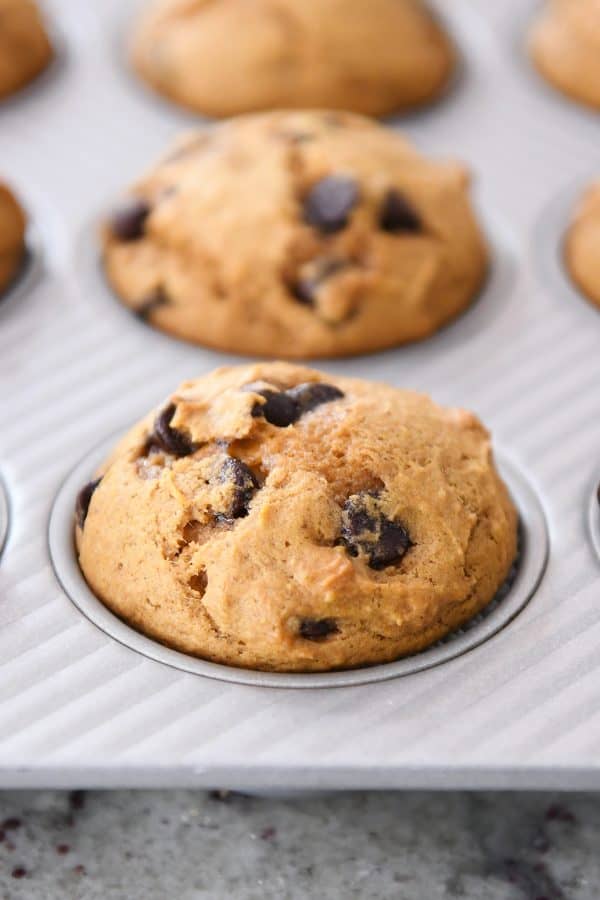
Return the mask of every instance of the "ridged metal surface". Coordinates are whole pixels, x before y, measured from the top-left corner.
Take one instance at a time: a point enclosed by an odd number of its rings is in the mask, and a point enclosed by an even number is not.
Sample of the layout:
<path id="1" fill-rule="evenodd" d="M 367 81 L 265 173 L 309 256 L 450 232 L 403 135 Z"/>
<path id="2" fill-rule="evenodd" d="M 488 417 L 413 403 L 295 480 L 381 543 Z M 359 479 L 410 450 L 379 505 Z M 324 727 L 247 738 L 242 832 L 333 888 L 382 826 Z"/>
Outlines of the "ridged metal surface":
<path id="1" fill-rule="evenodd" d="M 523 61 L 519 42 L 526 16 L 519 1 L 439 0 L 466 58 L 465 71 L 445 103 L 397 122 L 428 154 L 466 159 L 476 174 L 475 190 L 492 223 L 491 237 L 511 259 L 514 277 L 433 339 L 411 347 L 352 360 L 322 363 L 326 370 L 383 380 L 432 393 L 439 402 L 465 406 L 479 413 L 537 491 L 545 509 L 551 541 L 549 566 L 537 593 L 520 615 L 490 640 L 465 655 L 424 672 L 381 683 L 333 690 L 294 691 L 229 684 L 182 672 L 145 657 L 106 636 L 80 613 L 60 587 L 50 563 L 47 534 L 51 506 L 63 480 L 85 453 L 127 422 L 141 415 L 178 382 L 234 358 L 186 346 L 142 326 L 93 288 L 83 270 L 82 241 L 93 215 L 158 155 L 184 118 L 136 87 L 116 62 L 115 31 L 124 14 L 120 0 L 49 0 L 47 6 L 65 40 L 66 58 L 53 77 L 0 109 L 0 168 L 24 195 L 45 247 L 44 277 L 18 301 L 0 306 L 0 372 L 3 414 L 0 435 L 0 474 L 10 497 L 11 528 L 0 566 L 0 785 L 220 785 L 245 788 L 440 786 L 599 786 L 600 569 L 590 533 L 594 514 L 590 499 L 598 472 L 600 429 L 596 395 L 600 376 L 600 314 L 548 276 L 542 260 L 556 251 L 538 243 L 554 239 L 542 225 L 553 199 L 597 166 L 600 117 L 569 105 L 543 86 Z"/>

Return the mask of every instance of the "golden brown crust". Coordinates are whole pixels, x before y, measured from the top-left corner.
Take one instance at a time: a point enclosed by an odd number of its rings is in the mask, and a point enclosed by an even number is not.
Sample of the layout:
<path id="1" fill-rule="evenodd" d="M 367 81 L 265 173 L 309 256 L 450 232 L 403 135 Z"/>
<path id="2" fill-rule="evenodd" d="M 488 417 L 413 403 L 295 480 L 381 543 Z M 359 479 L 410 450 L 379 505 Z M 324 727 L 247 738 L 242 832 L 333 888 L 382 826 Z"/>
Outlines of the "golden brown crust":
<path id="1" fill-rule="evenodd" d="M 0 0 L 0 99 L 13 93 L 30 82 L 46 68 L 53 56 L 53 51 L 37 5 L 31 0 Z"/>
<path id="2" fill-rule="evenodd" d="M 542 75 L 558 90 L 577 101 L 595 108 L 600 108 L 600 0 L 549 0 L 532 29 L 529 44 L 532 60 Z"/>
<path id="3" fill-rule="evenodd" d="M 578 287 L 588 299 L 600 307 L 600 181 L 587 189 L 579 204 L 565 239 L 565 261 L 571 276 Z"/>
<path id="4" fill-rule="evenodd" d="M 25 250 L 25 241 L 26 219 L 23 211 L 7 186 L 0 182 L 0 294 L 4 291 L 17 274 L 22 264 Z"/>
<path id="5" fill-rule="evenodd" d="M 131 430 L 108 459 L 77 533 L 80 563 L 88 583 L 103 602 L 133 627 L 183 652 L 235 666 L 282 671 L 318 671 L 386 662 L 426 647 L 482 610 L 505 580 L 516 553 L 517 513 L 494 467 L 488 433 L 471 413 L 438 407 L 425 396 L 359 380 L 333 377 L 281 362 L 221 369 L 181 386 L 167 402 L 167 417 L 187 455 L 164 451 L 153 413 Z M 272 423 L 273 411 L 263 412 L 267 388 L 279 399 L 326 391 L 329 395 L 286 426 Z"/>
<path id="6" fill-rule="evenodd" d="M 362 353 L 424 338 L 463 311 L 475 298 L 487 273 L 487 249 L 469 200 L 469 175 L 461 164 L 431 162 L 421 156 L 396 133 L 362 117 L 342 113 L 282 112 L 240 118 L 190 137 L 133 189 L 151 210 L 138 240 L 123 240 L 110 227 L 104 231 L 105 269 L 115 291 L 133 310 L 145 310 L 151 324 L 187 340 L 230 351 L 261 356 L 304 358 Z M 344 225 L 330 233 L 306 221 L 307 196 L 327 177 L 351 180 L 357 197 Z M 394 231 L 382 223 L 389 193 L 401 196 L 419 223 Z"/>
<path id="7" fill-rule="evenodd" d="M 301 0 L 227 0 L 155 0 L 139 21 L 131 41 L 131 63 L 146 82 L 173 101 L 208 115 L 220 117 L 267 109 L 319 107 L 345 109 L 370 115 L 382 115 L 427 103 L 439 95 L 447 85 L 454 68 L 455 54 L 449 39 L 420 0 Z"/>

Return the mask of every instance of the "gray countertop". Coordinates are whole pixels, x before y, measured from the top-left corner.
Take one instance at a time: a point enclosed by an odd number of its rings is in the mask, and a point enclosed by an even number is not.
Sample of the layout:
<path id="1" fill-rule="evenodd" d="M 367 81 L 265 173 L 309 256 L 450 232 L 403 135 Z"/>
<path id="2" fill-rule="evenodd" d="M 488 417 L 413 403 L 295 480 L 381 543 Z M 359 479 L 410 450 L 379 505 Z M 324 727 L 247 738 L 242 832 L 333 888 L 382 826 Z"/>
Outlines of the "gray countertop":
<path id="1" fill-rule="evenodd" d="M 600 895 L 600 799 L 594 795 L 455 793 L 356 793 L 282 799 L 267 799 L 192 791 L 116 792 L 0 792 L 0 895 L 3 900 L 113 900 L 191 900 L 224 897 L 232 900 L 386 898 L 398 900 L 445 900 L 451 898 L 490 900 L 596 900 Z"/>

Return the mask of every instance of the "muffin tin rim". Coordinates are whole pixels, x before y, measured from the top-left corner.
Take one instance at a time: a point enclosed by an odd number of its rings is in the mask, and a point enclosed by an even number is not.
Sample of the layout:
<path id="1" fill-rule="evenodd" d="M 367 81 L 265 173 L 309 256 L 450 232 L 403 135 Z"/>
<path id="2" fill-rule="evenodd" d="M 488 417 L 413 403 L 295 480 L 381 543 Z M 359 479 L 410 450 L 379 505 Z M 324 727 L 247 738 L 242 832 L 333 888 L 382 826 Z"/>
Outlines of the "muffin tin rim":
<path id="1" fill-rule="evenodd" d="M 2 554 L 8 539 L 10 524 L 10 509 L 8 493 L 4 479 L 0 472 L 0 558 Z"/>
<path id="2" fill-rule="evenodd" d="M 507 485 L 519 512 L 523 539 L 517 573 L 507 596 L 487 615 L 465 632 L 458 631 L 450 640 L 394 662 L 358 669 L 313 673 L 280 673 L 237 668 L 197 658 L 172 649 L 137 631 L 117 617 L 93 593 L 86 583 L 76 557 L 73 528 L 73 512 L 77 494 L 124 431 L 120 430 L 87 453 L 70 471 L 54 498 L 48 526 L 49 551 L 54 573 L 67 597 L 84 617 L 108 636 L 137 654 L 180 671 L 224 682 L 255 687 L 292 689 L 336 688 L 369 684 L 416 673 L 455 659 L 487 641 L 508 625 L 523 609 L 534 595 L 544 574 L 549 554 L 549 534 L 543 506 L 529 479 L 515 462 L 500 450 L 495 455 L 499 471 Z"/>

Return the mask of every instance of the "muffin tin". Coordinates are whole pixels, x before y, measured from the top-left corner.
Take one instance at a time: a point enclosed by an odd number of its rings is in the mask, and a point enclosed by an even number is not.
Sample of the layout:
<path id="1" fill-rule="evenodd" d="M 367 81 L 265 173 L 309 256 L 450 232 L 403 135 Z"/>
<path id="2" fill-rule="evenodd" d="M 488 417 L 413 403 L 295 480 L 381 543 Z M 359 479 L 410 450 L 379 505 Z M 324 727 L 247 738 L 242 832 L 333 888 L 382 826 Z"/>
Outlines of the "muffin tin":
<path id="1" fill-rule="evenodd" d="M 99 270 L 94 234 L 99 212 L 156 158 L 189 117 L 144 90 L 135 90 L 121 58 L 124 3 L 110 0 L 88 4 L 49 0 L 46 5 L 63 38 L 61 76 L 29 88 L 28 96 L 0 106 L 0 169 L 21 195 L 30 211 L 32 263 L 0 304 L 0 371 L 3 377 L 3 425 L 0 435 L 0 547 L 10 508 L 10 532 L 0 563 L 0 784 L 6 786 L 216 786 L 251 790 L 419 787 L 595 787 L 598 782 L 597 664 L 600 513 L 596 498 L 600 428 L 595 395 L 600 373 L 600 314 L 577 294 L 561 267 L 561 238 L 573 197 L 594 174 L 600 119 L 552 95 L 522 58 L 523 4 L 460 0 L 435 3 L 464 54 L 464 68 L 448 96 L 428 110 L 393 120 L 428 155 L 464 159 L 476 175 L 474 194 L 492 245 L 494 264 L 490 282 L 471 310 L 427 341 L 384 353 L 317 364 L 327 371 L 384 381 L 430 393 L 438 402 L 474 409 L 492 430 L 500 465 L 520 510 L 522 541 L 517 577 L 482 617 L 434 648 L 398 663 L 350 672 L 303 676 L 254 673 L 191 659 L 137 634 L 107 611 L 89 592 L 76 565 L 70 524 L 74 496 L 112 441 L 180 382 L 240 358 L 189 346 L 140 323 L 113 299 Z"/>

